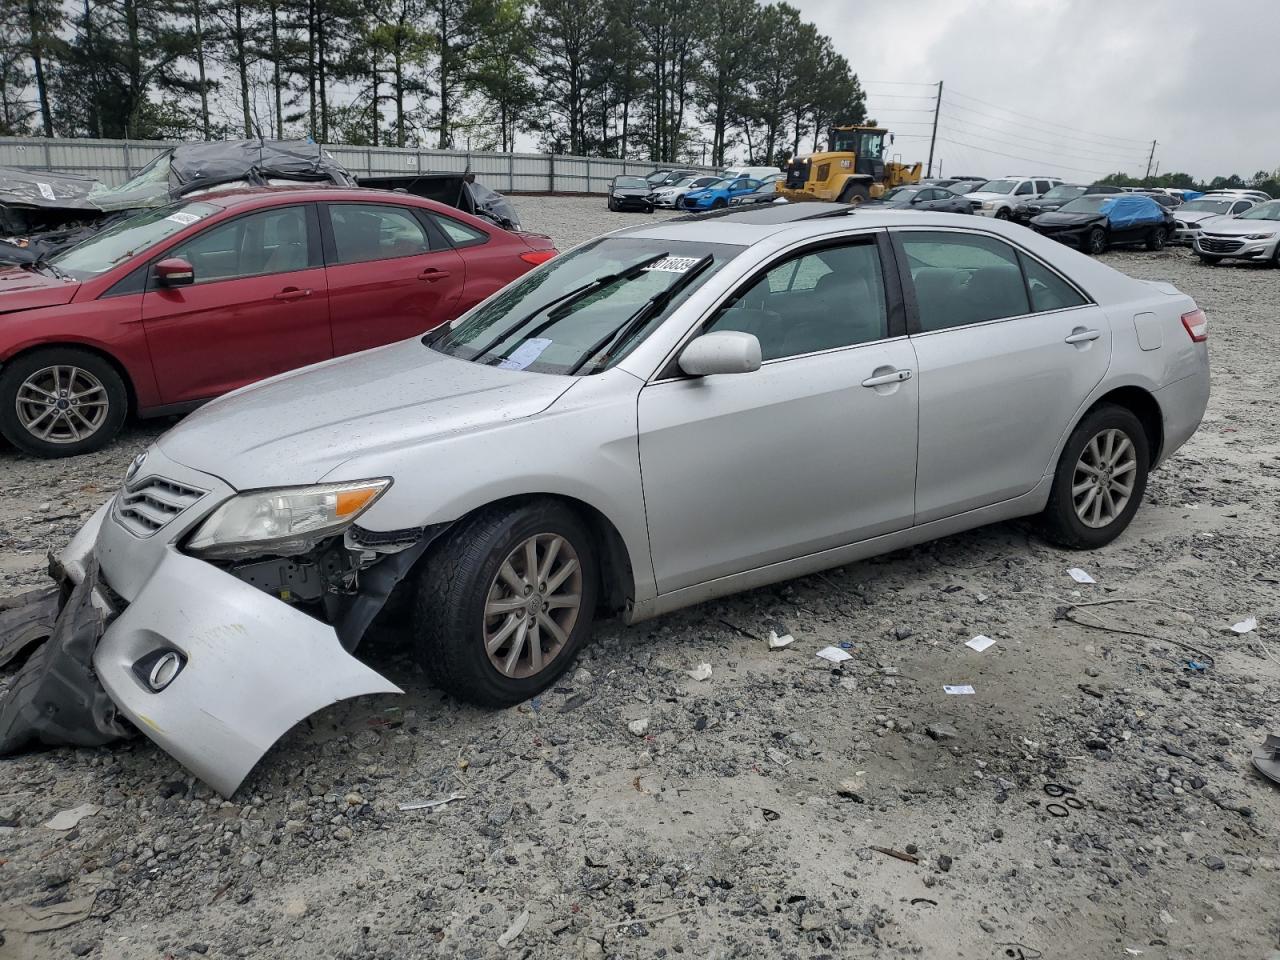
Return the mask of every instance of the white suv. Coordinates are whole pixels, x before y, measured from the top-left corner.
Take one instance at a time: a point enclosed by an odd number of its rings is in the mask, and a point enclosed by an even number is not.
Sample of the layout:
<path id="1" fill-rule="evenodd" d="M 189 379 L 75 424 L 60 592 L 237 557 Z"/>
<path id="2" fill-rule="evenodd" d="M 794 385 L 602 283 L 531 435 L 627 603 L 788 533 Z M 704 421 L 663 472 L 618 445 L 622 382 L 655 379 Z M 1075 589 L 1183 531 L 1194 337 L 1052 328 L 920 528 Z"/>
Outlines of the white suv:
<path id="1" fill-rule="evenodd" d="M 1062 179 L 1051 177 L 1032 177 L 1010 176 L 986 182 L 975 191 L 964 195 L 970 201 L 973 213 L 999 219 L 1010 219 L 1014 208 L 1020 204 L 1041 196 L 1053 187 L 1062 184 Z"/>

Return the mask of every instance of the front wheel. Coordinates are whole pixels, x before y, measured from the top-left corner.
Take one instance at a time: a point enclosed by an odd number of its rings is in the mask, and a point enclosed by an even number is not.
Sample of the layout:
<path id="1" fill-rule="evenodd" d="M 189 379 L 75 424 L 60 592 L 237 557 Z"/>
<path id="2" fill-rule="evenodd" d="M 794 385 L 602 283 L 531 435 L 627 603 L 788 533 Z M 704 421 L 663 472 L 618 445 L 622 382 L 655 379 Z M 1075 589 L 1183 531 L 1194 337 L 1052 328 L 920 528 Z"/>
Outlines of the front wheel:
<path id="1" fill-rule="evenodd" d="M 1162 226 L 1157 226 L 1149 235 L 1146 241 L 1146 249 L 1150 251 L 1158 251 L 1163 249 L 1167 240 L 1167 232 L 1166 228 Z"/>
<path id="2" fill-rule="evenodd" d="M 718 198 L 711 204 L 711 209 L 717 210 L 726 208 L 728 205 L 726 200 L 722 198 Z"/>
<path id="3" fill-rule="evenodd" d="M 870 200 L 870 191 L 866 183 L 855 182 L 846 184 L 841 193 L 837 202 L 858 206 Z"/>
<path id="4" fill-rule="evenodd" d="M 1087 414 L 1068 438 L 1055 473 L 1049 500 L 1041 516 L 1041 524 L 1047 539 L 1061 546 L 1073 549 L 1095 549 L 1110 543 L 1127 528 L 1144 495 L 1150 464 L 1149 442 L 1141 422 L 1129 409 L 1105 404 Z"/>
<path id="5" fill-rule="evenodd" d="M 608 209 L 613 212 L 617 212 L 617 206 L 614 200 L 611 197 L 607 202 Z"/>
<path id="6" fill-rule="evenodd" d="M 440 688 L 466 701 L 489 707 L 510 707 L 544 690 L 564 672 L 590 634 L 597 596 L 598 570 L 592 537 L 576 514 L 556 502 L 537 502 L 517 507 L 488 509 L 459 524 L 435 547 L 419 580 L 414 615 L 418 656 L 429 678 Z"/>
<path id="7" fill-rule="evenodd" d="M 1099 255 L 1105 252 L 1108 245 L 1106 233 L 1101 227 L 1094 227 L 1087 233 L 1083 246 L 1085 252 L 1092 255 Z"/>
<path id="8" fill-rule="evenodd" d="M 128 394 L 121 376 L 110 363 L 98 355 L 82 349 L 58 347 L 37 350 L 6 365 L 0 373 L 0 433 L 17 448 L 34 455 L 49 458 L 67 457 L 100 449 L 118 433 L 127 416 Z"/>
<path id="9" fill-rule="evenodd" d="M 1007 221 L 1011 219 L 1011 212 L 1006 208 L 1002 208 L 996 211 L 995 216 L 996 219 Z"/>

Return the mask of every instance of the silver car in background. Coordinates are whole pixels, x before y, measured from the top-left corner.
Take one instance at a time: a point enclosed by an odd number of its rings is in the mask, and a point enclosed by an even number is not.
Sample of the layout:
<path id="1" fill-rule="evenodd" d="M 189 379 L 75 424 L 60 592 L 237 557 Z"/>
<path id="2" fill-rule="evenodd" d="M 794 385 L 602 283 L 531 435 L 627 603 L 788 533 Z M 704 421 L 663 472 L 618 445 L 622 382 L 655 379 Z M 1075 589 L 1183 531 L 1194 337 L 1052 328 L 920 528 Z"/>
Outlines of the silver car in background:
<path id="1" fill-rule="evenodd" d="M 1206 223 L 1193 241 L 1193 250 L 1204 263 L 1215 264 L 1225 259 L 1238 259 L 1280 266 L 1280 200 L 1271 200 L 1252 207 L 1232 218 L 1219 218 Z"/>
<path id="2" fill-rule="evenodd" d="M 720 177 L 712 175 L 702 175 L 694 177 L 686 177 L 673 184 L 655 189 L 651 195 L 654 205 L 660 207 L 675 207 L 682 196 L 689 191 L 702 188 L 718 181 Z"/>
<path id="3" fill-rule="evenodd" d="M 1233 217 L 1256 205 L 1256 200 L 1234 196 L 1206 195 L 1199 198 L 1185 202 L 1174 211 L 1175 224 L 1171 242 L 1190 246 L 1205 226 L 1220 217 Z"/>
<path id="4" fill-rule="evenodd" d="M 1014 224 L 952 215 L 790 204 L 632 228 L 588 242 L 525 275 L 449 325 L 417 338 L 278 376 L 209 403 L 165 435 L 131 465 L 119 492 L 96 512 L 54 566 L 63 586 L 53 638 L 34 656 L 58 682 L 17 681 L 19 714 L 0 714 L 0 729 L 40 738 L 84 743 L 105 742 L 126 719 L 223 794 L 230 796 L 272 743 L 301 718 L 342 698 L 399 690 L 353 655 L 371 621 L 404 600 L 400 630 L 434 683 L 482 706 L 510 706 L 546 688 L 568 667 L 602 615 L 630 622 L 1011 518 L 1036 515 L 1047 538 L 1070 549 L 1105 546 L 1127 527 L 1142 501 L 1148 474 L 1198 429 L 1209 392 L 1206 318 L 1191 299 L 1166 283 L 1140 281 Z"/>

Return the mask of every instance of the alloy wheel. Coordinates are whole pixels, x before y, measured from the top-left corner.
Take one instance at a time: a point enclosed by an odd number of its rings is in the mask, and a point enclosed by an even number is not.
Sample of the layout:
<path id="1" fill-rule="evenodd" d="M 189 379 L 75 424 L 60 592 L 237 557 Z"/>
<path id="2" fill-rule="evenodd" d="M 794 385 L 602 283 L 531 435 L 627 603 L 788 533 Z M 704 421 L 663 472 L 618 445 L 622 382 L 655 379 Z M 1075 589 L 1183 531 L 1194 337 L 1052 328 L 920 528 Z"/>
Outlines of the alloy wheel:
<path id="1" fill-rule="evenodd" d="M 500 566 L 486 595 L 483 620 L 485 650 L 493 667 L 509 678 L 526 678 L 541 673 L 563 650 L 577 622 L 581 611 L 583 575 L 581 562 L 571 543 L 559 534 L 536 534 L 517 544 Z"/>
<path id="2" fill-rule="evenodd" d="M 96 375 L 76 365 L 63 364 L 45 367 L 30 374 L 18 387 L 15 398 L 15 409 L 20 424 L 32 436 L 49 443 L 68 444 L 80 442 L 95 434 L 106 420 L 110 404 L 106 388 Z"/>
<path id="3" fill-rule="evenodd" d="M 1077 517 L 1088 527 L 1098 529 L 1108 526 L 1124 512 L 1133 494 L 1137 468 L 1136 450 L 1130 438 L 1122 430 L 1110 428 L 1097 433 L 1084 447 L 1074 469 L 1072 483 L 1072 498 Z"/>

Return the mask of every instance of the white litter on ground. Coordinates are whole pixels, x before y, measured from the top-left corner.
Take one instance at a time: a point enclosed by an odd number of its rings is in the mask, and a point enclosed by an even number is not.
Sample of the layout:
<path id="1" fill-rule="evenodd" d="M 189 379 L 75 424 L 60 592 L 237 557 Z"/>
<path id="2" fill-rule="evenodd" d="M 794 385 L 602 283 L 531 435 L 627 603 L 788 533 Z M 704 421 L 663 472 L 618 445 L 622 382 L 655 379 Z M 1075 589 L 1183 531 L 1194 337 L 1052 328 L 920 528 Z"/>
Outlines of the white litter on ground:
<path id="1" fill-rule="evenodd" d="M 829 646 L 817 652 L 816 656 L 834 663 L 838 663 L 852 659 L 851 655 L 844 650 L 834 646 Z"/>
<path id="2" fill-rule="evenodd" d="M 1232 625 L 1231 630 L 1238 634 L 1244 634 L 1256 630 L 1259 621 L 1254 617 L 1250 617 Z"/>
<path id="3" fill-rule="evenodd" d="M 1097 581 L 1088 573 L 1080 568 L 1070 568 L 1067 572 L 1075 582 L 1081 584 L 1093 584 Z"/>
<path id="4" fill-rule="evenodd" d="M 971 695 L 975 694 L 975 688 L 971 685 L 943 685 L 944 693 L 951 695 Z"/>
<path id="5" fill-rule="evenodd" d="M 994 644 L 995 640 L 985 635 L 978 635 L 966 642 L 966 646 L 978 652 L 982 652 Z"/>

